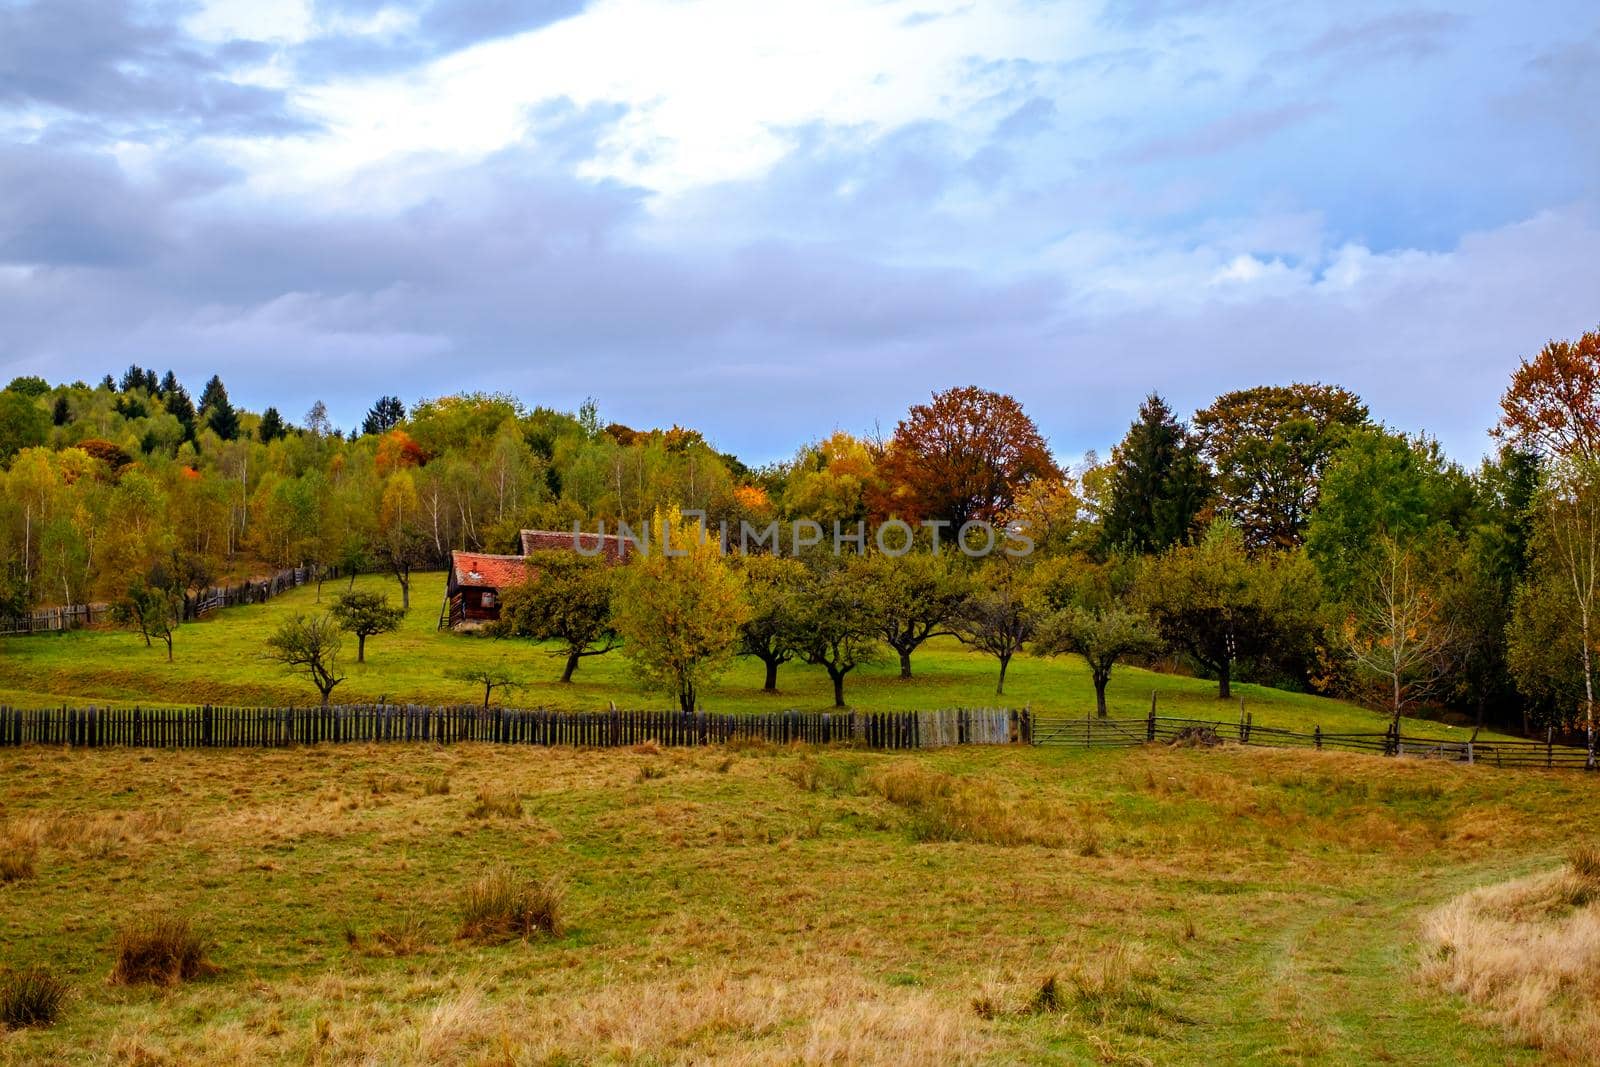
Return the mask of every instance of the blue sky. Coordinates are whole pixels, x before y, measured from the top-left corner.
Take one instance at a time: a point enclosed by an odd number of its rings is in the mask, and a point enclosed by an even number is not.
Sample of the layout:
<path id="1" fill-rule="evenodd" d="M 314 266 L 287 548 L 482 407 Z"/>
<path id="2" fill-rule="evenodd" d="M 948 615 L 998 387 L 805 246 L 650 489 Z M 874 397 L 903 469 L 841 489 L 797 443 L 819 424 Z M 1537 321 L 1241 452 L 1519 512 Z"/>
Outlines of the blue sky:
<path id="1" fill-rule="evenodd" d="M 639 426 L 690 424 L 752 461 L 776 458 L 833 429 L 888 431 L 907 405 L 942 387 L 972 383 L 1017 394 L 1065 458 L 1114 443 L 1152 388 L 1187 413 L 1223 390 L 1290 380 L 1334 381 L 1359 391 L 1390 425 L 1431 431 L 1466 462 L 1483 453 L 1500 391 L 1520 355 L 1600 324 L 1600 9 L 1589 3 L 1435 5 L 1168 0 L 1099 4 L 909 0 L 540 0 L 0 1 L 0 372 L 93 380 L 133 362 L 176 370 L 193 388 L 218 371 L 239 403 L 297 414 L 319 399 L 347 426 L 376 398 L 487 388 L 567 409 L 594 395 L 605 418 Z"/>

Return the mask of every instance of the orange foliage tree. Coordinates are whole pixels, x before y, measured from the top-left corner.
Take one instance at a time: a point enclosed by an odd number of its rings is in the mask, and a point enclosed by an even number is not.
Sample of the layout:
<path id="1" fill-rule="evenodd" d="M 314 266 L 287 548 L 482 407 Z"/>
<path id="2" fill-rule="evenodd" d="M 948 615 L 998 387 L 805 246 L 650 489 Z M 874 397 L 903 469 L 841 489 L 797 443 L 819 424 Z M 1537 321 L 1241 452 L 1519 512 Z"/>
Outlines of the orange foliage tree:
<path id="1" fill-rule="evenodd" d="M 874 510 L 913 519 L 947 520 L 954 528 L 969 520 L 999 521 L 1010 511 L 1019 492 L 1038 479 L 1060 480 L 1061 473 L 1035 423 L 1011 397 L 967 385 L 935 394 L 929 404 L 914 405 L 899 423 L 879 467 L 886 487 Z"/>
<path id="2" fill-rule="evenodd" d="M 1549 341 L 1534 358 L 1522 360 L 1501 400 L 1502 418 L 1492 432 L 1496 438 L 1549 456 L 1576 457 L 1588 462 L 1600 461 L 1600 328 L 1585 333 L 1576 341 Z"/>

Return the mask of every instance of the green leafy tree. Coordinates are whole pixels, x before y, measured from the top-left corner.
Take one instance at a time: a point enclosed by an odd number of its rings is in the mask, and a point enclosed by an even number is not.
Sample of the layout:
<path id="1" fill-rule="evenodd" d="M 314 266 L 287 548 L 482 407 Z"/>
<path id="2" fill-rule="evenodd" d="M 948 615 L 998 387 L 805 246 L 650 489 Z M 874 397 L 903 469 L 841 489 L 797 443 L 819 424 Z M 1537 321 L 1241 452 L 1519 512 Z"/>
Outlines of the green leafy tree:
<path id="1" fill-rule="evenodd" d="M 945 554 L 912 552 L 896 557 L 875 553 L 852 560 L 850 570 L 867 591 L 866 607 L 879 636 L 899 656 L 900 678 L 907 681 L 912 678 L 911 657 L 914 651 L 932 637 L 956 635 L 955 621 L 972 590 L 966 574 Z"/>
<path id="2" fill-rule="evenodd" d="M 683 712 L 695 711 L 700 691 L 730 665 L 743 623 L 750 617 L 738 577 L 732 571 L 715 541 L 702 537 L 696 525 L 684 522 L 676 508 L 657 511 L 652 528 L 663 533 L 662 546 L 631 561 L 622 572 L 615 626 L 624 641 L 623 651 L 648 686 L 673 696 Z"/>
<path id="3" fill-rule="evenodd" d="M 1318 588 L 1315 573 L 1303 554 L 1270 553 L 1252 560 L 1236 527 L 1220 521 L 1212 524 L 1202 539 L 1193 546 L 1177 546 L 1147 562 L 1136 584 L 1136 597 L 1168 646 L 1181 650 L 1218 679 L 1218 699 L 1229 699 L 1235 668 L 1242 661 L 1285 661 L 1305 652 L 1320 628 Z"/>
<path id="4" fill-rule="evenodd" d="M 152 647 L 152 638 L 163 641 L 169 663 L 173 660 L 173 634 L 182 621 L 183 606 L 181 596 L 175 592 L 166 576 L 158 569 L 146 578 L 135 579 L 113 606 L 114 617 L 141 633 L 148 647 Z"/>
<path id="5" fill-rule="evenodd" d="M 1003 695 L 1005 681 L 1010 662 L 1032 637 L 1038 621 L 1037 606 L 1031 602 L 1019 567 L 1008 560 L 994 560 L 975 577 L 975 590 L 964 603 L 956 619 L 956 634 L 962 642 L 995 658 L 1000 666 L 996 694 Z"/>
<path id="6" fill-rule="evenodd" d="M 1102 538 L 1108 547 L 1145 553 L 1163 550 L 1173 544 L 1189 542 L 1197 520 L 1211 496 L 1211 477 L 1187 428 L 1177 421 L 1163 399 L 1153 392 L 1140 407 L 1139 417 L 1112 454 L 1106 484 L 1108 499 L 1102 518 Z"/>
<path id="7" fill-rule="evenodd" d="M 809 664 L 823 667 L 832 682 L 835 707 L 845 707 L 844 684 L 847 675 L 863 663 L 876 662 L 880 656 L 876 625 L 871 614 L 867 590 L 844 568 L 829 560 L 819 560 L 816 566 L 808 568 L 806 581 L 800 601 L 801 656 Z"/>
<path id="8" fill-rule="evenodd" d="M 1129 658 L 1154 654 L 1161 649 L 1161 640 L 1148 616 L 1131 602 L 1132 588 L 1138 570 L 1133 558 L 1123 556 L 1102 564 L 1071 560 L 1053 561 L 1042 566 L 1034 579 L 1040 601 L 1041 618 L 1035 633 L 1032 650 L 1035 655 L 1049 656 L 1067 653 L 1079 655 L 1089 668 L 1096 693 L 1097 715 L 1107 716 L 1106 692 L 1115 664 Z"/>
<path id="9" fill-rule="evenodd" d="M 1238 526 L 1251 550 L 1267 547 L 1292 548 L 1300 544 L 1319 495 L 1322 474 L 1347 428 L 1366 425 L 1369 411 L 1356 395 L 1336 386 L 1297 383 L 1289 386 L 1262 386 L 1223 395 L 1196 414 L 1192 424 L 1201 441 L 1201 452 L 1213 465 L 1220 505 Z"/>
<path id="10" fill-rule="evenodd" d="M 560 681 L 568 684 L 582 659 L 611 652 L 618 647 L 619 639 L 613 621 L 614 569 L 601 557 L 587 557 L 563 549 L 535 552 L 527 559 L 527 578 L 501 591 L 501 617 L 490 630 L 500 636 L 516 636 L 558 643 L 553 654 L 565 659 Z"/>
<path id="11" fill-rule="evenodd" d="M 50 429 L 50 416 L 34 397 L 8 389 L 0 392 L 0 466 L 8 465 L 16 455 L 24 449 L 41 446 L 48 440 Z"/>
<path id="12" fill-rule="evenodd" d="M 803 641 L 801 599 L 807 580 L 805 565 L 796 559 L 770 555 L 743 557 L 739 567 L 744 586 L 744 597 L 750 609 L 749 617 L 741 624 L 737 655 L 753 657 L 763 663 L 765 670 L 763 691 L 776 692 L 779 667 L 800 656 Z"/>
<path id="13" fill-rule="evenodd" d="M 356 635 L 358 640 L 357 663 L 364 663 L 364 643 L 369 637 L 398 630 L 406 613 L 400 608 L 391 606 L 387 595 L 368 592 L 348 592 L 339 596 L 330 613 L 343 630 Z"/>
<path id="14" fill-rule="evenodd" d="M 282 624 L 267 640 L 267 658 L 278 663 L 289 672 L 306 676 L 319 691 L 322 707 L 328 707 L 333 689 L 345 679 L 345 674 L 339 669 L 338 659 L 342 644 L 339 624 L 328 614 L 312 615 L 298 614 Z"/>

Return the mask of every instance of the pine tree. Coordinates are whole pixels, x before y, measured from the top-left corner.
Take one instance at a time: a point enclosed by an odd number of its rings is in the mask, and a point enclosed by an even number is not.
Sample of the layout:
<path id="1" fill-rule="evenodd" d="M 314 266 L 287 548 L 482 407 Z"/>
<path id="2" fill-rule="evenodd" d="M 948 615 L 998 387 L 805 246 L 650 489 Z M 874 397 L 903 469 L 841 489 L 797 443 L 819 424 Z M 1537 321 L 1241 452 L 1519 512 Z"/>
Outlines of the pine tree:
<path id="1" fill-rule="evenodd" d="M 406 410 L 404 405 L 396 396 L 382 396 L 366 414 L 362 427 L 362 433 L 366 435 L 375 435 L 384 433 L 398 425 L 405 418 Z"/>
<path id="2" fill-rule="evenodd" d="M 106 391 L 116 391 L 117 385 L 116 381 L 111 374 L 106 374 L 100 383 L 99 388 Z"/>
<path id="3" fill-rule="evenodd" d="M 181 388 L 181 386 L 173 371 L 170 368 L 161 379 L 157 393 L 163 397 L 168 396 Z"/>
<path id="4" fill-rule="evenodd" d="M 1139 416 L 1113 454 L 1108 487 L 1109 503 L 1104 517 L 1102 536 L 1107 547 L 1143 552 L 1157 552 L 1173 544 L 1189 542 L 1195 521 L 1210 497 L 1210 477 L 1188 430 L 1174 418 L 1170 408 L 1158 394 L 1151 393 L 1140 407 Z"/>
<path id="5" fill-rule="evenodd" d="M 146 369 L 144 373 L 144 386 L 148 392 L 153 396 L 160 396 L 160 389 L 158 377 L 156 373 L 153 369 Z"/>
<path id="6" fill-rule="evenodd" d="M 238 416 L 229 399 L 225 388 L 219 376 L 214 375 L 208 382 L 203 393 L 200 408 L 200 412 L 206 424 L 223 440 L 232 440 L 238 436 L 239 428 Z"/>
<path id="7" fill-rule="evenodd" d="M 285 428 L 280 414 L 276 408 L 269 406 L 263 413 L 262 417 L 257 429 L 257 439 L 264 444 L 269 443 L 273 440 L 286 436 Z"/>
<path id="8" fill-rule="evenodd" d="M 168 412 L 178 420 L 184 431 L 184 440 L 193 440 L 195 435 L 196 412 L 193 404 L 187 392 L 169 371 L 166 379 L 162 384 L 163 401 Z"/>
<path id="9" fill-rule="evenodd" d="M 124 373 L 120 381 L 119 387 L 120 391 L 126 393 L 139 388 L 143 388 L 147 385 L 145 371 L 136 364 L 131 364 Z"/>

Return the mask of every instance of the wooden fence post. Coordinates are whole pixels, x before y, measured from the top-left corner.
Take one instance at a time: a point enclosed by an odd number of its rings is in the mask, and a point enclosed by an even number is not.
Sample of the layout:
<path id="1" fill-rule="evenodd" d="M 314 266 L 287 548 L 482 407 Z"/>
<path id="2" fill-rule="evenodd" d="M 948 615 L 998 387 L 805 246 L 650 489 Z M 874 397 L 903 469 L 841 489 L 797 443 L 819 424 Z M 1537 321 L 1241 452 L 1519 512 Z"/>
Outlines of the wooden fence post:
<path id="1" fill-rule="evenodd" d="M 1322 732 L 1318 724 L 1314 728 L 1313 740 L 1314 738 L 1314 746 L 1317 750 L 1321 750 L 1322 746 Z"/>
<path id="2" fill-rule="evenodd" d="M 1153 742 L 1156 737 L 1156 694 L 1153 690 L 1150 708 L 1147 719 L 1147 723 L 1146 738 L 1147 742 Z"/>

